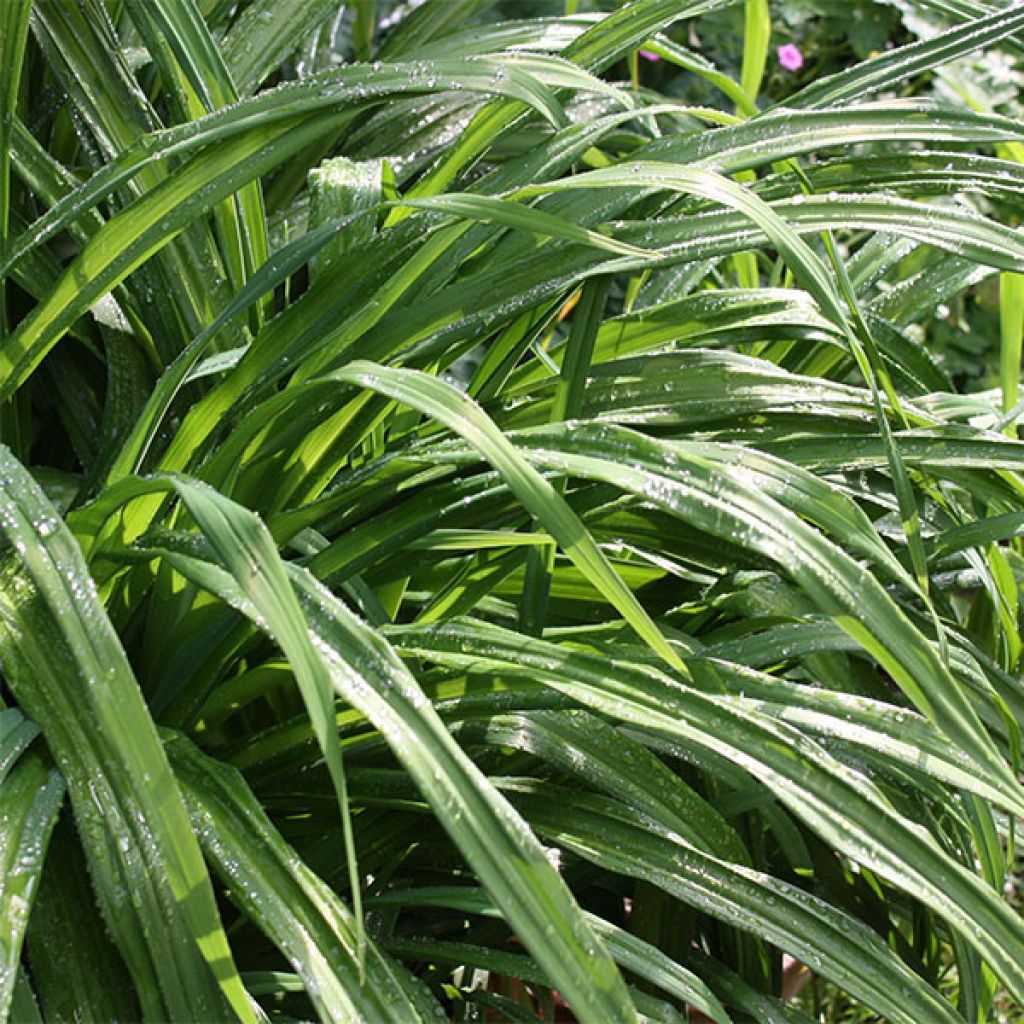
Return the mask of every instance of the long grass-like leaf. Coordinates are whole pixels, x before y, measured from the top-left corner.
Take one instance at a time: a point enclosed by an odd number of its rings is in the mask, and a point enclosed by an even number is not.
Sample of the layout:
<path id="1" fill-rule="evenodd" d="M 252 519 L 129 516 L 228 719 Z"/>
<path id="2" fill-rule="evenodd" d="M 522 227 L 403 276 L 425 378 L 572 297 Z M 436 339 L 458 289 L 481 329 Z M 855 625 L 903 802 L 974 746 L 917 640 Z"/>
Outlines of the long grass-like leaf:
<path id="1" fill-rule="evenodd" d="M 242 1020 L 252 1016 L 220 924 L 208 876 L 166 760 L 124 652 L 104 612 L 75 541 L 27 473 L 8 452 L 2 450 L 2 530 L 14 548 L 5 565 L 2 656 L 6 676 L 21 703 L 39 725 L 68 784 L 79 827 L 85 838 L 105 916 L 151 1012 L 162 1006 L 184 1019 L 225 1019 L 229 1004 Z M 136 901 L 130 913 L 123 913 L 126 900 Z"/>

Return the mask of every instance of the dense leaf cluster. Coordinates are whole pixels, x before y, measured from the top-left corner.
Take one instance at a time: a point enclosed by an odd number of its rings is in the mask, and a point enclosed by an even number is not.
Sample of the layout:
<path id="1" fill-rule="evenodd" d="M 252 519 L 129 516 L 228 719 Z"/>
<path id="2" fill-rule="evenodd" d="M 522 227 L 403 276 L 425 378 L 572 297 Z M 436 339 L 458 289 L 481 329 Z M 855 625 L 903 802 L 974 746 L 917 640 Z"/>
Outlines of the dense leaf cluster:
<path id="1" fill-rule="evenodd" d="M 1024 445 L 1016 435 L 1024 306 L 1024 128 L 1016 113 L 1024 6 L 992 0 L 855 3 L 847 50 L 839 19 L 818 0 L 639 0 L 619 6 L 308 0 L 2 0 L 0 25 L 0 1021 L 365 1021 L 796 1022 L 850 1015 L 902 1024 L 1000 1020 L 1024 997 L 1024 924 L 1016 908 L 1014 826 L 1024 807 L 1021 777 Z M 803 45 L 803 72 L 787 79 L 774 47 Z M 815 998 L 790 998 L 811 977 Z"/>

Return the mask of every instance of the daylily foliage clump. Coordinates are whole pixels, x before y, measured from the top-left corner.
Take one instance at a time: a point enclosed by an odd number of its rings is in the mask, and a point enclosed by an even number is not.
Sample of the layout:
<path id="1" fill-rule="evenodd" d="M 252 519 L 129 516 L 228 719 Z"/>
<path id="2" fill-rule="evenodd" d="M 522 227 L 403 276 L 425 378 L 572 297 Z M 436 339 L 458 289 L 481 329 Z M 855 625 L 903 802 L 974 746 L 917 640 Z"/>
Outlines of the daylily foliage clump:
<path id="1" fill-rule="evenodd" d="M 497 5 L 480 0 L 4 0 L 0 23 L 0 1021 L 579 1021 L 583 1024 L 877 1020 L 908 1024 L 1012 1020 L 1024 995 L 1024 930 L 1016 887 L 1021 786 L 1024 445 L 1017 438 L 1024 289 L 1022 73 L 1024 5 L 982 0 L 852 3 L 850 49 L 825 50 L 835 26 L 810 0 L 689 0 Z"/>

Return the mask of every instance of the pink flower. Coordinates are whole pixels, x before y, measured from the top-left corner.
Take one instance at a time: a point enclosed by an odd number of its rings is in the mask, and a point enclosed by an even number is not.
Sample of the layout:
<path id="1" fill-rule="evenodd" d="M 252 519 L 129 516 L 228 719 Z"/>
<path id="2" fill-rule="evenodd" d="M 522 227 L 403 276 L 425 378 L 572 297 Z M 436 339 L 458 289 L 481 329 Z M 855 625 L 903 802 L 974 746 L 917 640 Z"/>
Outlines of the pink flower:
<path id="1" fill-rule="evenodd" d="M 639 52 L 639 56 L 648 61 L 653 62 L 658 62 L 661 58 L 656 54 L 650 51 L 641 49 Z"/>
<path id="2" fill-rule="evenodd" d="M 804 63 L 804 59 L 802 53 L 795 44 L 789 43 L 777 47 L 777 54 L 779 63 L 785 70 L 793 72 L 801 69 Z"/>

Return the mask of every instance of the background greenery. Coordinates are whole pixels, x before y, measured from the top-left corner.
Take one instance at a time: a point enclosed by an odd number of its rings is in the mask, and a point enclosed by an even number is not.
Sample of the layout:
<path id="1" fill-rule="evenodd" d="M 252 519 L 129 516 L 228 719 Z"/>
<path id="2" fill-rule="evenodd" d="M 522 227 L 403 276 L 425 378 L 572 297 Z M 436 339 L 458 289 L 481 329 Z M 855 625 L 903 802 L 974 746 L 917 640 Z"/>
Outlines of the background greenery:
<path id="1" fill-rule="evenodd" d="M 885 1020 L 904 1024 L 1020 1019 L 1024 958 L 1015 821 L 1021 813 L 1023 445 L 1017 439 L 1024 284 L 1020 99 L 1024 7 L 990 0 L 637 0 L 633 3 L 337 0 L 8 0 L 0 5 L 0 665 L 0 1020 L 29 1021 L 730 1021 Z M 786 71 L 775 48 L 799 46 L 803 67 Z"/>

